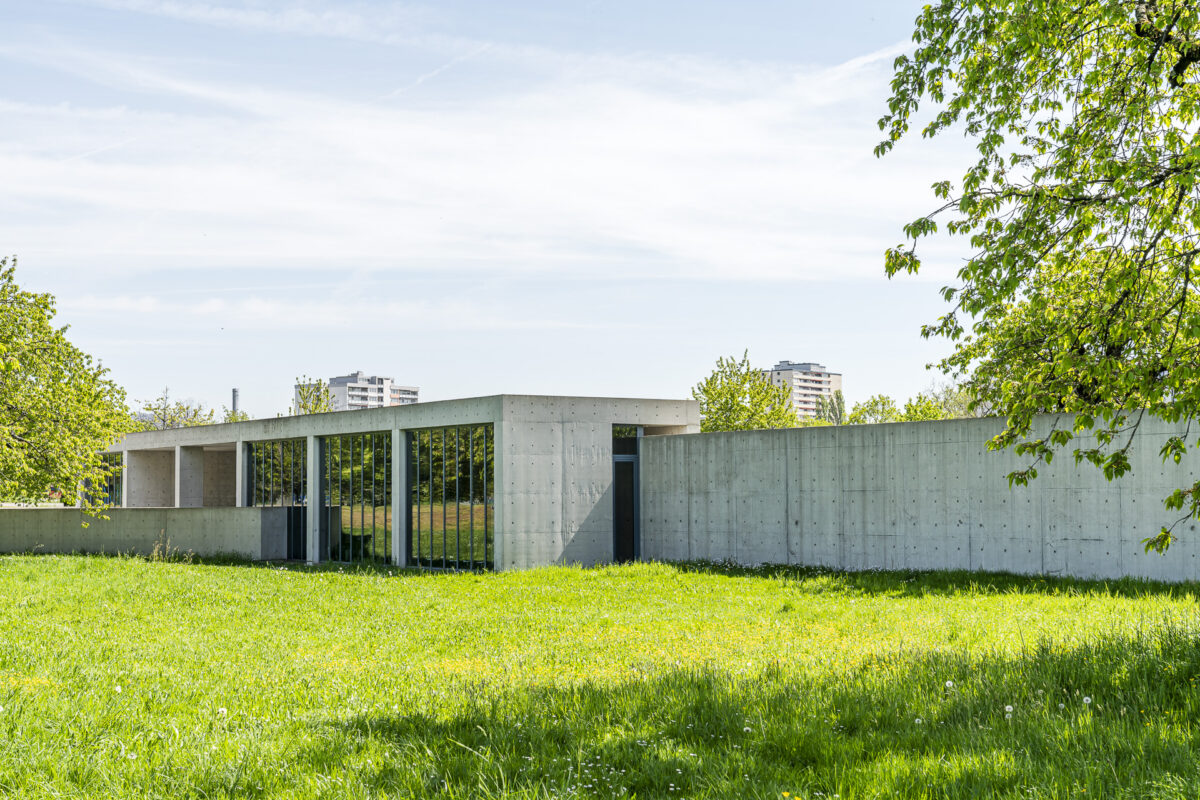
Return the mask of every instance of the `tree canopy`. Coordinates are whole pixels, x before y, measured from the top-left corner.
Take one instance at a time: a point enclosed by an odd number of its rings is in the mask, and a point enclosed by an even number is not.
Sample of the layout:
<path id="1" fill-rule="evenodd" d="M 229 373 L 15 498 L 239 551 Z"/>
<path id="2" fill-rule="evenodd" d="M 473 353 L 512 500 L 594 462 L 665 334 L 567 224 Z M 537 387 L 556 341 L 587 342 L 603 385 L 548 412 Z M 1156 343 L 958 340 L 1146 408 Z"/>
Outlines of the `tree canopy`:
<path id="1" fill-rule="evenodd" d="M 15 281 L 16 260 L 0 259 L 0 499 L 12 502 L 34 502 L 46 499 L 51 488 L 60 492 L 63 503 L 72 504 L 80 500 L 85 509 L 95 509 L 103 501 L 92 493 L 79 491 L 85 484 L 104 485 L 115 467 L 99 454 L 133 427 L 122 389 L 108 377 L 108 371 L 66 339 L 67 328 L 54 326 L 55 304 L 52 295 L 23 291 Z"/>
<path id="2" fill-rule="evenodd" d="M 700 404 L 701 432 L 781 428 L 797 427 L 798 419 L 791 400 L 789 387 L 774 385 L 761 370 L 751 367 L 746 350 L 740 361 L 733 357 L 719 357 L 713 374 L 693 387 L 692 395 Z"/>
<path id="3" fill-rule="evenodd" d="M 1029 467 L 1010 474 L 1010 482 L 1025 483 L 1063 447 L 1101 468 L 1110 479 L 1130 470 L 1129 446 L 1146 416 L 1173 423 L 1194 417 L 1200 409 L 1200 310 L 1195 287 L 1200 237 L 1200 67 L 1200 6 L 1190 0 L 946 0 L 926 6 L 916 21 L 914 52 L 897 59 L 888 110 L 879 123 L 885 137 L 876 154 L 888 153 L 916 123 L 925 137 L 964 131 L 975 144 L 977 158 L 956 183 L 946 179 L 933 185 L 942 207 L 904 227 L 908 241 L 887 251 L 888 275 L 921 269 L 916 243 L 940 229 L 970 242 L 956 285 L 941 290 L 951 309 L 922 332 L 952 340 L 956 350 L 939 365 L 949 374 L 962 377 L 971 396 L 1007 419 L 1004 431 L 991 443 L 1031 457 Z M 1200 517 L 1200 483 L 1182 486 L 1167 499 L 1167 506 Z M 1162 441 L 1162 456 L 1179 461 L 1196 443 L 1171 435 Z M 1035 427 L 1035 415 L 1046 410 L 1061 415 L 1048 432 Z M 1164 549 L 1172 537 L 1166 528 L 1146 545 Z"/>
<path id="4" fill-rule="evenodd" d="M 839 389 L 829 395 L 819 394 L 816 401 L 816 419 L 831 425 L 840 425 L 845 421 L 846 413 L 843 392 Z"/>
<path id="5" fill-rule="evenodd" d="M 204 404 L 194 404 L 188 401 L 171 400 L 169 387 L 165 387 L 160 395 L 153 400 L 144 402 L 142 409 L 135 417 L 136 423 L 141 430 L 162 430 L 211 424 L 215 423 L 215 410 L 205 408 Z M 228 419 L 223 421 L 237 421 Z"/>
<path id="6" fill-rule="evenodd" d="M 327 383 L 322 379 L 313 380 L 306 375 L 301 377 L 297 377 L 295 383 L 295 399 L 289 410 L 289 415 L 299 415 L 330 412 L 334 410 L 333 405 L 333 399 Z"/>
<path id="7" fill-rule="evenodd" d="M 882 394 L 872 396 L 865 401 L 855 404 L 845 419 L 846 424 L 868 424 L 900 421 L 900 413 L 894 401 L 891 397 Z"/>

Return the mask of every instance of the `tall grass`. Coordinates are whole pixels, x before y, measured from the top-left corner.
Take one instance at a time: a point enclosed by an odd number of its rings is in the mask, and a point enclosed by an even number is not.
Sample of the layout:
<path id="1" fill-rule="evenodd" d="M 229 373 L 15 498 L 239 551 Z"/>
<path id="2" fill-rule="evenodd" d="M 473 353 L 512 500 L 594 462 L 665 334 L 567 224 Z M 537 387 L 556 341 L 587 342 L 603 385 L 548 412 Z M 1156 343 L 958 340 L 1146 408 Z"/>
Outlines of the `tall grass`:
<path id="1" fill-rule="evenodd" d="M 0 797 L 709 797 L 1054 797 L 1199 797 L 1200 627 L 1194 586 L 1063 581 L 963 574 L 835 573 L 816 570 L 734 570 L 705 565 L 546 569 L 496 575 L 290 569 L 45 556 L 0 558 Z"/>

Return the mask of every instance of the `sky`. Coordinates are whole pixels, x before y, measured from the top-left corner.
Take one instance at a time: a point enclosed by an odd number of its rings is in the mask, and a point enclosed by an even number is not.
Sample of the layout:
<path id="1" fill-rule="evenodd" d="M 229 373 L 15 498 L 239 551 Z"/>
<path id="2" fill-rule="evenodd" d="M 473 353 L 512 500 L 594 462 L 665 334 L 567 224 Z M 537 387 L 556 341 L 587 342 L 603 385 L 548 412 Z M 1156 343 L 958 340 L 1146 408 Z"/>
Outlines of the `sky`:
<path id="1" fill-rule="evenodd" d="M 349 0 L 0 0 L 0 254 L 16 255 L 22 288 L 52 292 L 72 342 L 104 363 L 135 405 L 169 388 L 171 395 L 219 409 L 239 387 L 242 408 L 258 418 L 287 412 L 296 376 L 330 377 L 360 370 L 419 387 L 423 401 L 504 393 L 683 398 L 725 356 L 748 352 L 754 365 L 813 360 L 842 375 L 849 404 L 880 392 L 903 399 L 944 379 L 925 365 L 950 352 L 946 342 L 922 340 L 919 328 L 947 310 L 938 294 L 967 255 L 965 240 L 934 243 L 920 276 L 885 277 L 883 250 L 902 241 L 902 226 L 938 205 L 929 185 L 964 173 L 972 151 L 961 137 L 906 141 L 883 160 L 873 157 L 895 57 L 908 50 L 920 2 L 526 0 L 417 3 Z"/>

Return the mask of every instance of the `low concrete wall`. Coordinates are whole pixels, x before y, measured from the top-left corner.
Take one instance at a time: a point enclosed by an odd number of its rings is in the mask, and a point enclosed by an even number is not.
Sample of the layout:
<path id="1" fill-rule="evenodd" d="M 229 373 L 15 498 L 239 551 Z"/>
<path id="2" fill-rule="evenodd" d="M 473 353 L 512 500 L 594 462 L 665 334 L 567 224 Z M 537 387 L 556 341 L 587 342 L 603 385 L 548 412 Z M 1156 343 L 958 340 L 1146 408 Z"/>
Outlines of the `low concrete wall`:
<path id="1" fill-rule="evenodd" d="M 203 556 L 235 554 L 254 560 L 272 560 L 286 558 L 286 508 L 113 508 L 108 513 L 110 520 L 90 519 L 87 529 L 80 524 L 87 518 L 75 509 L 55 509 L 6 509 L 0 512 L 0 552 L 70 553 L 74 552 L 150 554 L 159 541 L 169 540 L 171 549 Z"/>
<path id="2" fill-rule="evenodd" d="M 1029 463 L 1009 452 L 989 452 L 985 443 L 1003 427 L 997 419 L 961 420 L 656 437 L 641 440 L 641 536 L 643 557 L 667 560 L 705 559 L 746 564 L 781 563 L 853 569 L 962 569 L 1092 577 L 1138 576 L 1170 581 L 1200 580 L 1200 534 L 1190 522 L 1176 530 L 1180 538 L 1165 556 L 1145 553 L 1141 541 L 1178 518 L 1161 503 L 1175 487 L 1191 484 L 1200 474 L 1200 463 L 1163 464 L 1157 451 L 1173 428 L 1147 419 L 1130 450 L 1133 473 L 1110 483 L 1091 465 L 1077 466 L 1068 451 L 1040 470 L 1030 487 L 1007 488 L 1006 474 Z"/>

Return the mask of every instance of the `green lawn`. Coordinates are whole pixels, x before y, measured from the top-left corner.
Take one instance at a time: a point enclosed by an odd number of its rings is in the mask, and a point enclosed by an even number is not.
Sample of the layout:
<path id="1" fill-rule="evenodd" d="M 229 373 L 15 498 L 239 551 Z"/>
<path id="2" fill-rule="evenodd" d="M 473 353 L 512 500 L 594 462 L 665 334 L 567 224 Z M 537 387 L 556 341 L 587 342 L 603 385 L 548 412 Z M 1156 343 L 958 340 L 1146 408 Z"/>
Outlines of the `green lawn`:
<path id="1" fill-rule="evenodd" d="M 496 575 L 353 572 L 151 562 L 133 559 L 41 556 L 0 558 L 0 797 L 321 797 L 643 797 L 732 798 L 833 797 L 1192 798 L 1200 796 L 1200 627 L 1194 587 L 1052 581 L 962 574 L 751 572 L 645 565 L 588 570 L 557 568 Z"/>

